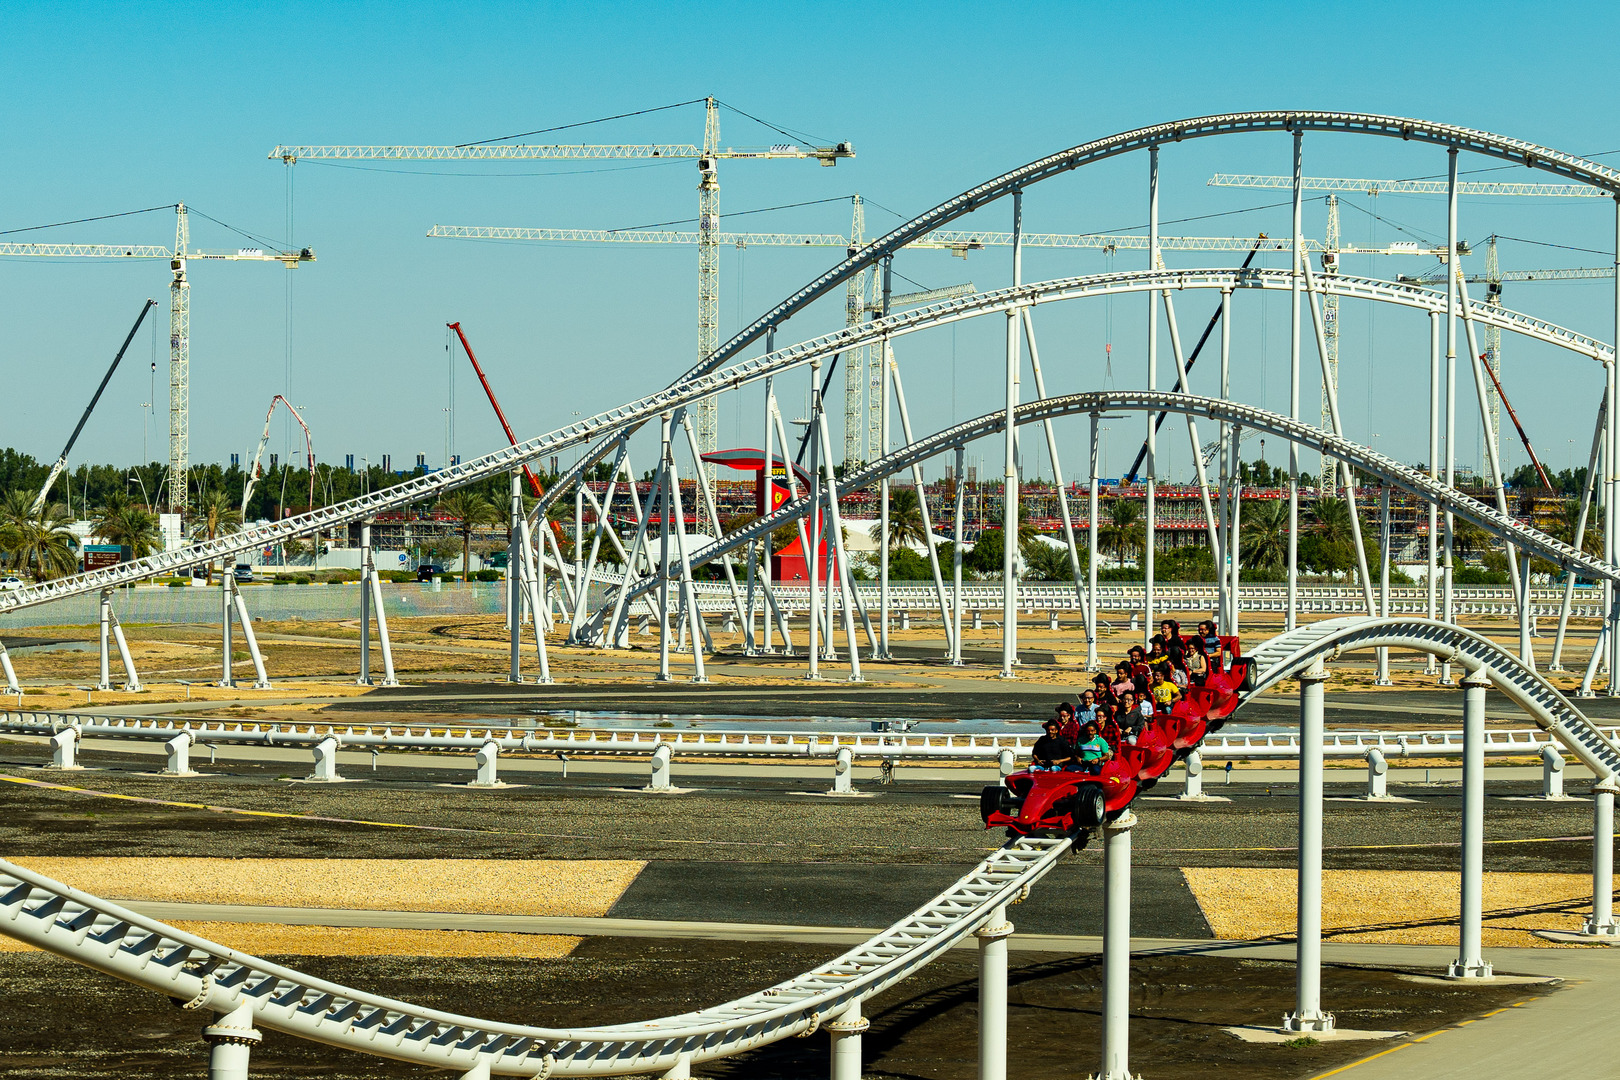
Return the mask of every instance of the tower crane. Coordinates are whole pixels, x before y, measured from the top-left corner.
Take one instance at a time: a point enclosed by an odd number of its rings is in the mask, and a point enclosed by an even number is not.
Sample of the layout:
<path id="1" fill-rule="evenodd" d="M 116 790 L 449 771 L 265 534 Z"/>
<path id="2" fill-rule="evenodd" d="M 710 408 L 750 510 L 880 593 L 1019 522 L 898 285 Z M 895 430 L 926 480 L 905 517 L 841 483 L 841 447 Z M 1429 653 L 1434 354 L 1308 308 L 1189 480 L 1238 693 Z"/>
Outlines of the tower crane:
<path id="1" fill-rule="evenodd" d="M 170 284 L 169 445 L 169 509 L 175 513 L 184 513 L 187 501 L 189 457 L 189 339 L 190 283 L 187 270 L 190 260 L 279 262 L 291 269 L 302 263 L 315 261 L 315 253 L 309 247 L 285 251 L 267 251 L 253 247 L 231 250 L 192 250 L 190 244 L 188 211 L 184 203 L 176 203 L 176 239 L 172 248 L 155 245 L 111 245 L 64 243 L 0 243 L 0 257 L 140 258 L 169 260 L 172 276 Z"/>
<path id="2" fill-rule="evenodd" d="M 429 238 L 516 242 L 574 242 L 646 244 L 702 244 L 702 232 L 639 229 L 601 230 L 531 227 L 435 225 L 426 233 Z M 877 402 L 881 393 L 881 365 L 864 347 L 862 354 L 847 359 L 845 390 L 844 460 L 851 463 L 881 458 Z M 864 210 L 859 194 L 852 197 L 852 228 L 849 236 L 825 233 L 713 233 L 714 245 L 842 248 L 853 254 L 864 242 Z M 1025 246 L 1103 250 L 1146 250 L 1149 237 L 1130 234 L 1076 234 L 1024 233 L 1021 240 Z M 1012 244 L 1011 232 L 935 231 L 907 246 L 919 249 L 945 250 L 964 259 L 972 252 Z M 1188 236 L 1158 238 L 1162 250 L 1223 251 L 1289 250 L 1290 239 Z M 846 326 L 856 325 L 871 313 L 882 314 L 881 302 L 866 297 L 875 280 L 865 269 L 851 278 L 846 287 Z M 971 284 L 889 297 L 890 308 L 965 295 L 973 290 Z M 1412 245 L 1412 254 L 1434 254 Z M 1322 247 L 1313 241 L 1312 251 Z"/>
<path id="3" fill-rule="evenodd" d="M 764 148 L 720 148 L 719 101 L 711 96 L 705 98 L 705 128 L 703 145 L 679 144 L 556 145 L 522 144 L 494 140 L 450 146 L 406 145 L 324 145 L 278 146 L 268 156 L 292 166 L 299 160 L 424 160 L 501 161 L 505 160 L 651 158 L 696 159 L 699 171 L 698 248 L 698 360 L 706 359 L 718 346 L 718 283 L 719 201 L 718 162 L 722 160 L 815 160 L 824 166 L 835 166 L 840 159 L 856 156 L 851 143 L 846 141 L 827 146 L 774 145 Z M 716 450 L 717 406 L 712 398 L 699 403 L 696 410 L 699 444 L 705 453 Z"/>

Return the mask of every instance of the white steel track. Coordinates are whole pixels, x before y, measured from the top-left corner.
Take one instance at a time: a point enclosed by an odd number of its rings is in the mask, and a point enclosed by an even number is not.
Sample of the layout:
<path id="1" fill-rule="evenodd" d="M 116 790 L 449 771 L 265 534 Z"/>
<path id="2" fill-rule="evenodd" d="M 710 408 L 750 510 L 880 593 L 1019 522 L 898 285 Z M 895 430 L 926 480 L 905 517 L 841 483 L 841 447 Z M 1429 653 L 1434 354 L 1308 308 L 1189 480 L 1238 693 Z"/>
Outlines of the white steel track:
<path id="1" fill-rule="evenodd" d="M 640 1023 L 565 1029 L 499 1024 L 368 994 L 245 954 L 184 932 L 5 861 L 0 861 L 0 932 L 83 965 L 168 996 L 185 1007 L 223 1014 L 247 1004 L 255 1026 L 371 1055 L 433 1067 L 519 1077 L 594 1076 L 658 1073 L 734 1054 L 791 1036 L 810 1034 L 848 1004 L 880 992 L 923 967 L 969 935 L 1003 905 L 1018 902 L 1070 847 L 1070 840 L 1024 838 L 997 849 L 961 879 L 907 917 L 834 960 L 787 981 L 723 1005 Z"/>
<path id="2" fill-rule="evenodd" d="M 1507 650 L 1479 633 L 1435 620 L 1346 617 L 1311 623 L 1271 639 L 1249 654 L 1255 666 L 1255 686 L 1245 700 L 1305 670 L 1319 659 L 1331 660 L 1344 653 L 1385 647 L 1425 652 L 1472 672 L 1482 671 L 1496 688 L 1515 702 L 1541 727 L 1567 745 L 1602 781 L 1613 782 L 1620 773 L 1620 745 L 1582 713 L 1557 688 Z"/>
<path id="3" fill-rule="evenodd" d="M 734 389 L 849 349 L 960 320 L 1069 299 L 1165 288 L 1288 287 L 1285 272 L 1215 270 L 1091 275 L 1021 286 L 942 302 L 874 320 L 738 363 L 494 453 L 373 493 L 284 520 L 248 528 L 185 548 L 0 594 L 0 613 L 169 573 L 323 529 L 329 529 L 429 499 L 449 490 L 511 471 L 532 460 L 635 427 L 665 411 L 689 405 L 724 390 Z M 1613 348 L 1560 327 L 1485 304 L 1476 304 L 1471 316 L 1612 364 Z M 1337 276 L 1331 282 L 1352 296 L 1359 287 L 1371 298 L 1431 311 L 1444 310 L 1444 295 L 1414 286 Z M 549 497 L 568 486 L 566 479 L 547 492 Z M 542 512 L 549 499 L 542 499 L 534 512 Z M 1032 403 L 1037 408 L 1065 398 Z"/>

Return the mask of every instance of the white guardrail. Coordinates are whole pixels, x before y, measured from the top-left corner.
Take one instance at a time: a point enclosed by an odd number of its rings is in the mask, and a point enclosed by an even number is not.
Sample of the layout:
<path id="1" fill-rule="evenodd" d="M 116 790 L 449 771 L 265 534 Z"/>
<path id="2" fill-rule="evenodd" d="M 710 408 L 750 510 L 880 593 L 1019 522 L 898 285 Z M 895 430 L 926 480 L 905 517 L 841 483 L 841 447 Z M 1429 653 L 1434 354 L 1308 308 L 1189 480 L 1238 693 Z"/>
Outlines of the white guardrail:
<path id="1" fill-rule="evenodd" d="M 1019 583 L 1018 604 L 1025 613 L 1083 610 L 1085 592 L 1070 582 Z M 1298 591 L 1298 609 L 1305 614 L 1364 614 L 1364 595 L 1358 586 L 1301 586 Z M 1454 609 L 1458 615 L 1517 618 L 1517 601 L 1511 589 L 1500 587 L 1455 588 Z M 1204 612 L 1216 609 L 1218 591 L 1214 585 L 1155 585 L 1155 610 L 1162 612 Z M 898 612 L 939 610 L 938 594 L 932 583 L 890 584 L 890 608 Z M 1097 599 L 1099 612 L 1138 612 L 1144 609 L 1145 587 L 1137 584 L 1098 584 Z M 1240 585 L 1240 611 L 1252 613 L 1284 612 L 1288 605 L 1285 585 Z M 964 611 L 1002 611 L 1004 600 L 1000 581 L 963 583 L 962 600 Z M 1390 615 L 1427 615 L 1429 597 L 1424 587 L 1391 588 Z M 717 583 L 698 583 L 700 610 L 708 614 L 734 611 L 728 587 Z M 1530 607 L 1534 618 L 1557 618 L 1563 599 L 1563 589 L 1539 588 L 1530 590 Z M 1592 586 L 1576 589 L 1571 606 L 1572 618 L 1602 618 L 1602 591 Z M 773 584 L 776 603 L 784 610 L 803 611 L 809 604 L 808 585 Z M 856 589 L 860 605 L 871 613 L 879 604 L 879 589 L 872 582 L 859 582 Z M 835 608 L 842 600 L 833 590 Z M 953 589 L 947 580 L 947 599 Z"/>
<path id="2" fill-rule="evenodd" d="M 245 746 L 310 748 L 315 758 L 316 778 L 335 779 L 335 754 L 341 749 L 399 752 L 468 753 L 474 755 L 479 785 L 496 783 L 496 758 L 502 753 L 651 758 L 654 787 L 667 786 L 672 758 L 784 759 L 831 760 L 835 767 L 835 790 L 847 790 L 849 764 L 857 760 L 885 763 L 942 761 L 997 763 L 1004 774 L 1028 757 L 1037 735 L 908 732 L 707 731 L 655 729 L 581 730 L 451 725 L 371 726 L 290 725 L 133 718 L 73 713 L 9 712 L 0 715 L 0 733 L 51 738 L 57 767 L 76 765 L 79 741 L 86 739 L 128 740 L 165 743 L 169 754 L 167 774 L 188 775 L 190 747 Z M 1326 734 L 1323 754 L 1334 758 L 1366 757 L 1374 749 L 1385 757 L 1461 757 L 1464 737 L 1460 728 L 1417 731 L 1339 731 Z M 1291 732 L 1236 732 L 1208 735 L 1197 750 L 1202 760 L 1289 760 L 1299 757 L 1298 735 Z M 1488 730 L 1485 745 L 1487 755 L 1533 757 L 1560 742 L 1541 728 Z M 1620 736 L 1620 727 L 1600 728 L 1610 740 Z"/>

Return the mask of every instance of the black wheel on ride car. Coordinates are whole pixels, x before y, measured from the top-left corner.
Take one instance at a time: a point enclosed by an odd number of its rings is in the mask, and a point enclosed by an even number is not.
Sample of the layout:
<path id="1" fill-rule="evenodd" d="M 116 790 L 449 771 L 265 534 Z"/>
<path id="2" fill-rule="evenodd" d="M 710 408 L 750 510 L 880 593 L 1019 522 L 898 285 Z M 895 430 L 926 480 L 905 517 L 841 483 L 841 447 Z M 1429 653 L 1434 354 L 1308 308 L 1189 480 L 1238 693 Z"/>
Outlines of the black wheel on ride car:
<path id="1" fill-rule="evenodd" d="M 991 814 L 1001 811 L 1003 788 L 999 785 L 984 786 L 981 792 L 980 801 L 981 818 L 988 824 Z"/>
<path id="2" fill-rule="evenodd" d="M 1084 784 L 1075 792 L 1072 819 L 1077 827 L 1084 829 L 1095 828 L 1103 823 L 1106 813 L 1105 797 L 1101 785 L 1093 784 Z"/>

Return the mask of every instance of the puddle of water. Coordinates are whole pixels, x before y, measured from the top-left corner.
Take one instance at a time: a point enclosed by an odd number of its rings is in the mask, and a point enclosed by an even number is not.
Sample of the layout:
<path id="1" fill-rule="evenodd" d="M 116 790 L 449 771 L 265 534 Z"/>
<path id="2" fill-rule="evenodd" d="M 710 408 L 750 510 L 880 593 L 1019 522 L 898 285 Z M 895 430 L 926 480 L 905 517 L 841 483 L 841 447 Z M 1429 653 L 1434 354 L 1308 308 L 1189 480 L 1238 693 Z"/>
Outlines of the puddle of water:
<path id="1" fill-rule="evenodd" d="M 10 647 L 8 651 L 15 654 L 49 652 L 96 652 L 98 648 L 98 643 L 90 641 L 66 641 L 35 645 L 29 645 Z"/>

